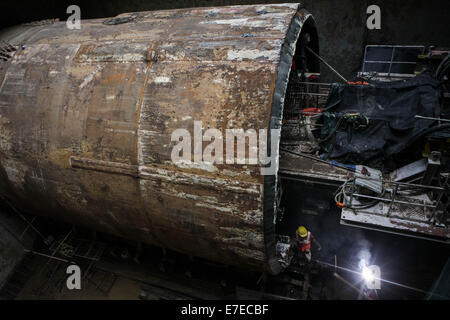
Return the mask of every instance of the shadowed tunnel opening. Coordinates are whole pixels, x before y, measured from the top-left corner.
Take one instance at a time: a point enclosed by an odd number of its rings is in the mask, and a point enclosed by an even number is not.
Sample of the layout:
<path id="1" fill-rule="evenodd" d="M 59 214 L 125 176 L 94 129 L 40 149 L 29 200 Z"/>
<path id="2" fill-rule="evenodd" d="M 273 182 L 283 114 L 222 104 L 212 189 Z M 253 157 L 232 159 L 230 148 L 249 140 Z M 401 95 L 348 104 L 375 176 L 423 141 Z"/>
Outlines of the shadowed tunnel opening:
<path id="1" fill-rule="evenodd" d="M 303 225 L 310 230 L 322 246 L 322 250 L 318 251 L 316 245 L 312 244 L 313 259 L 334 265 L 336 259 L 339 266 L 353 271 L 339 271 L 340 275 L 358 287 L 362 284 L 359 265 L 361 258 L 367 259 L 369 264 L 377 265 L 381 268 L 382 288 L 379 294 L 381 299 L 424 299 L 435 283 L 450 254 L 450 248 L 447 244 L 348 226 L 340 225 L 340 210 L 334 202 L 335 187 L 291 180 L 279 176 L 276 197 L 275 233 L 277 240 L 281 236 L 295 237 L 295 232 L 299 225 Z M 319 60 L 306 49 L 306 46 L 319 55 L 319 48 L 316 25 L 313 19 L 308 19 L 304 24 L 299 35 L 294 56 L 290 70 L 285 96 L 281 132 L 280 149 L 298 147 L 300 141 L 302 149 L 295 150 L 315 156 L 314 145 L 310 142 L 320 137 L 320 124 L 314 128 L 309 122 L 305 122 L 305 112 L 315 113 L 314 108 L 321 108 L 326 103 L 329 87 L 321 78 Z M 356 298 L 354 290 L 344 285 L 340 290 L 349 297 Z M 314 122 L 314 116 L 307 120 Z"/>
<path id="2" fill-rule="evenodd" d="M 294 181 L 285 182 L 285 219 L 278 225 L 278 232 L 290 235 L 294 234 L 296 226 L 304 225 L 311 231 L 323 248 L 319 252 L 313 243 L 312 250 L 312 258 L 334 265 L 334 257 L 337 257 L 338 266 L 359 272 L 359 262 L 362 255 L 369 256 L 369 263 L 380 266 L 382 279 L 400 284 L 398 285 L 382 281 L 379 293 L 380 299 L 422 299 L 426 298 L 426 293 L 403 287 L 407 286 L 424 291 L 429 291 L 438 277 L 450 254 L 450 249 L 448 244 L 408 237 L 348 226 L 340 225 L 340 210 L 332 201 L 335 190 L 334 188 L 312 186 Z M 357 274 L 340 269 L 338 273 L 358 287 L 361 282 L 361 277 Z M 355 299 L 358 294 L 346 286 L 343 286 L 344 293 Z"/>
<path id="3" fill-rule="evenodd" d="M 319 48 L 318 35 L 315 22 L 312 16 L 306 10 L 301 9 L 296 15 L 291 23 L 281 54 L 272 107 L 270 125 L 271 129 L 281 129 L 280 148 L 284 145 L 283 131 L 286 123 L 286 119 L 299 122 L 299 112 L 301 107 L 299 99 L 302 90 L 301 86 L 301 82 L 306 80 L 312 76 L 318 78 L 320 74 L 320 64 L 318 60 L 307 48 L 319 54 Z M 275 274 L 279 273 L 282 269 L 277 259 L 276 246 L 279 233 L 277 222 L 279 218 L 278 216 L 282 207 L 282 188 L 279 177 L 271 176 L 265 176 L 264 199 L 264 238 L 269 272 Z M 295 48 L 293 56 L 290 47 L 295 43 Z M 270 146 L 270 134 L 268 144 Z"/>

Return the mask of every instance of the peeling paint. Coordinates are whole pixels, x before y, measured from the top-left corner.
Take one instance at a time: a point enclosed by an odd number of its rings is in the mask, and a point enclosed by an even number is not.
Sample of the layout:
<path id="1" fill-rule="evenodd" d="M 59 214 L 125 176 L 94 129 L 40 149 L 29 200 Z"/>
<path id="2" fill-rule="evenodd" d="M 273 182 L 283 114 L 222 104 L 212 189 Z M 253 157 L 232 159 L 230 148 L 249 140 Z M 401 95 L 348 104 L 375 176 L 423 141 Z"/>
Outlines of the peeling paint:
<path id="1" fill-rule="evenodd" d="M 17 204 L 27 205 L 39 214 L 88 225 L 95 229 L 147 243 L 151 243 L 212 260 L 259 270 L 266 268 L 267 260 L 264 241 L 264 177 L 260 175 L 260 165 L 248 166 L 193 162 L 173 163 L 170 156 L 173 145 L 170 134 L 181 126 L 192 133 L 194 121 L 203 121 L 204 128 L 216 128 L 224 131 L 231 126 L 238 128 L 266 129 L 269 122 L 280 55 L 289 28 L 298 8 L 298 4 L 185 9 L 139 13 L 140 17 L 135 22 L 117 27 L 102 24 L 103 19 L 83 21 L 81 30 L 74 32 L 66 28 L 65 22 L 58 22 L 45 29 L 28 29 L 27 37 L 18 29 L 17 39 L 23 38 L 26 48 L 10 60 L 0 90 L 0 161 Z"/>
<path id="2" fill-rule="evenodd" d="M 174 164 L 180 168 L 189 169 L 197 169 L 206 171 L 211 172 L 217 172 L 218 168 L 211 163 L 207 162 L 204 161 L 200 163 L 194 162 L 188 161 L 190 162 L 182 161 L 178 161 L 174 163 Z"/>
<path id="3" fill-rule="evenodd" d="M 265 51 L 254 49 L 250 50 L 232 50 L 228 51 L 228 59 L 231 60 L 239 60 L 248 59 L 252 60 L 256 59 L 265 58 L 271 60 L 276 60 L 279 56 L 279 51 L 271 50 L 273 51 Z"/>
<path id="4" fill-rule="evenodd" d="M 159 76 L 155 78 L 154 81 L 156 83 L 170 83 L 171 81 L 172 80 L 168 77 Z"/>

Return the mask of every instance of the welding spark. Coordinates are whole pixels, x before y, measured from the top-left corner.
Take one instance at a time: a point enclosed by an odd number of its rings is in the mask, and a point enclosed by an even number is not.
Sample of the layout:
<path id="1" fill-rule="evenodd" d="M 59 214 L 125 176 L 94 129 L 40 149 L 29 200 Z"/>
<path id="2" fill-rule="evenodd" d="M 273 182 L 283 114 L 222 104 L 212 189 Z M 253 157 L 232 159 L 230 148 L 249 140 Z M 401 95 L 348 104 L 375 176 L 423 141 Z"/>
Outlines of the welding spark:
<path id="1" fill-rule="evenodd" d="M 361 277 L 367 282 L 365 283 L 369 283 L 375 280 L 375 279 L 374 275 L 372 271 L 367 265 L 367 263 L 365 259 L 361 259 L 359 265 L 360 269 L 362 270 L 361 273 Z"/>
<path id="2" fill-rule="evenodd" d="M 421 289 L 406 285 L 392 281 L 385 279 L 380 278 L 379 280 L 384 283 L 386 283 L 404 288 L 425 294 L 429 294 L 429 292 Z M 324 261 L 317 260 L 313 260 L 323 265 L 329 266 L 330 267 L 335 268 L 352 273 L 361 275 L 361 277 L 364 277 L 362 272 L 358 272 L 358 271 L 343 267 L 338 266 L 328 263 Z M 447 296 L 439 295 L 441 294 L 432 293 L 431 295 L 436 297 L 448 299 L 448 297 Z M 361 267 L 361 261 L 360 263 L 360 269 Z"/>
<path id="3" fill-rule="evenodd" d="M 371 270 L 365 266 L 364 266 L 361 273 L 362 278 L 368 283 L 372 282 L 375 279 L 373 274 Z"/>

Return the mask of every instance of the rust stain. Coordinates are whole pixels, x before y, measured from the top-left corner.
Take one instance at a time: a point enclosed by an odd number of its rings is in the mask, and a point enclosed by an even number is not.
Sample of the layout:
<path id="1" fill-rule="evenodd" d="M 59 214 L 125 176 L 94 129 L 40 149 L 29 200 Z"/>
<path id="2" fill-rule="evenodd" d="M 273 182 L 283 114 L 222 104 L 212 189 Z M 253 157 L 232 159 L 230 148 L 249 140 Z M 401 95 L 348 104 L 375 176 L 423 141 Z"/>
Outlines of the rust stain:
<path id="1" fill-rule="evenodd" d="M 38 29 L 34 26 L 28 26 L 33 32 L 22 33 L 24 29 L 17 29 L 15 38 L 27 48 L 9 60 L 0 94 L 0 164 L 11 188 L 0 190 L 35 213 L 52 216 L 131 239 L 159 245 L 216 261 L 257 269 L 265 268 L 263 213 L 263 180 L 259 165 L 178 166 L 171 162 L 171 133 L 177 128 L 185 128 L 193 135 L 193 121 L 202 121 L 205 128 L 218 128 L 224 134 L 227 128 L 267 129 L 281 51 L 289 27 L 298 9 L 298 4 L 280 4 L 187 9 L 137 13 L 139 19 L 119 27 L 102 24 L 104 19 L 86 20 L 78 33 L 68 30 L 64 22 L 53 24 L 51 28 Z"/>

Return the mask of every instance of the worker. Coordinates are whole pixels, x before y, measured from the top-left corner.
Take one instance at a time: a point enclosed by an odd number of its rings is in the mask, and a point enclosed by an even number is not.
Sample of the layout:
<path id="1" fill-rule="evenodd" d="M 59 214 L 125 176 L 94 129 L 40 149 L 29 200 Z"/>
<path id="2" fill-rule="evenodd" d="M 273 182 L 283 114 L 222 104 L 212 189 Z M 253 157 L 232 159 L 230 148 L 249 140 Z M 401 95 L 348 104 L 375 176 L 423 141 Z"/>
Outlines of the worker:
<path id="1" fill-rule="evenodd" d="M 318 248 L 318 250 L 321 250 L 321 246 L 317 240 L 314 237 L 311 232 L 307 230 L 304 226 L 299 226 L 296 232 L 296 238 L 299 248 L 304 255 L 308 262 L 311 261 L 311 241 L 315 241 L 314 242 Z"/>

